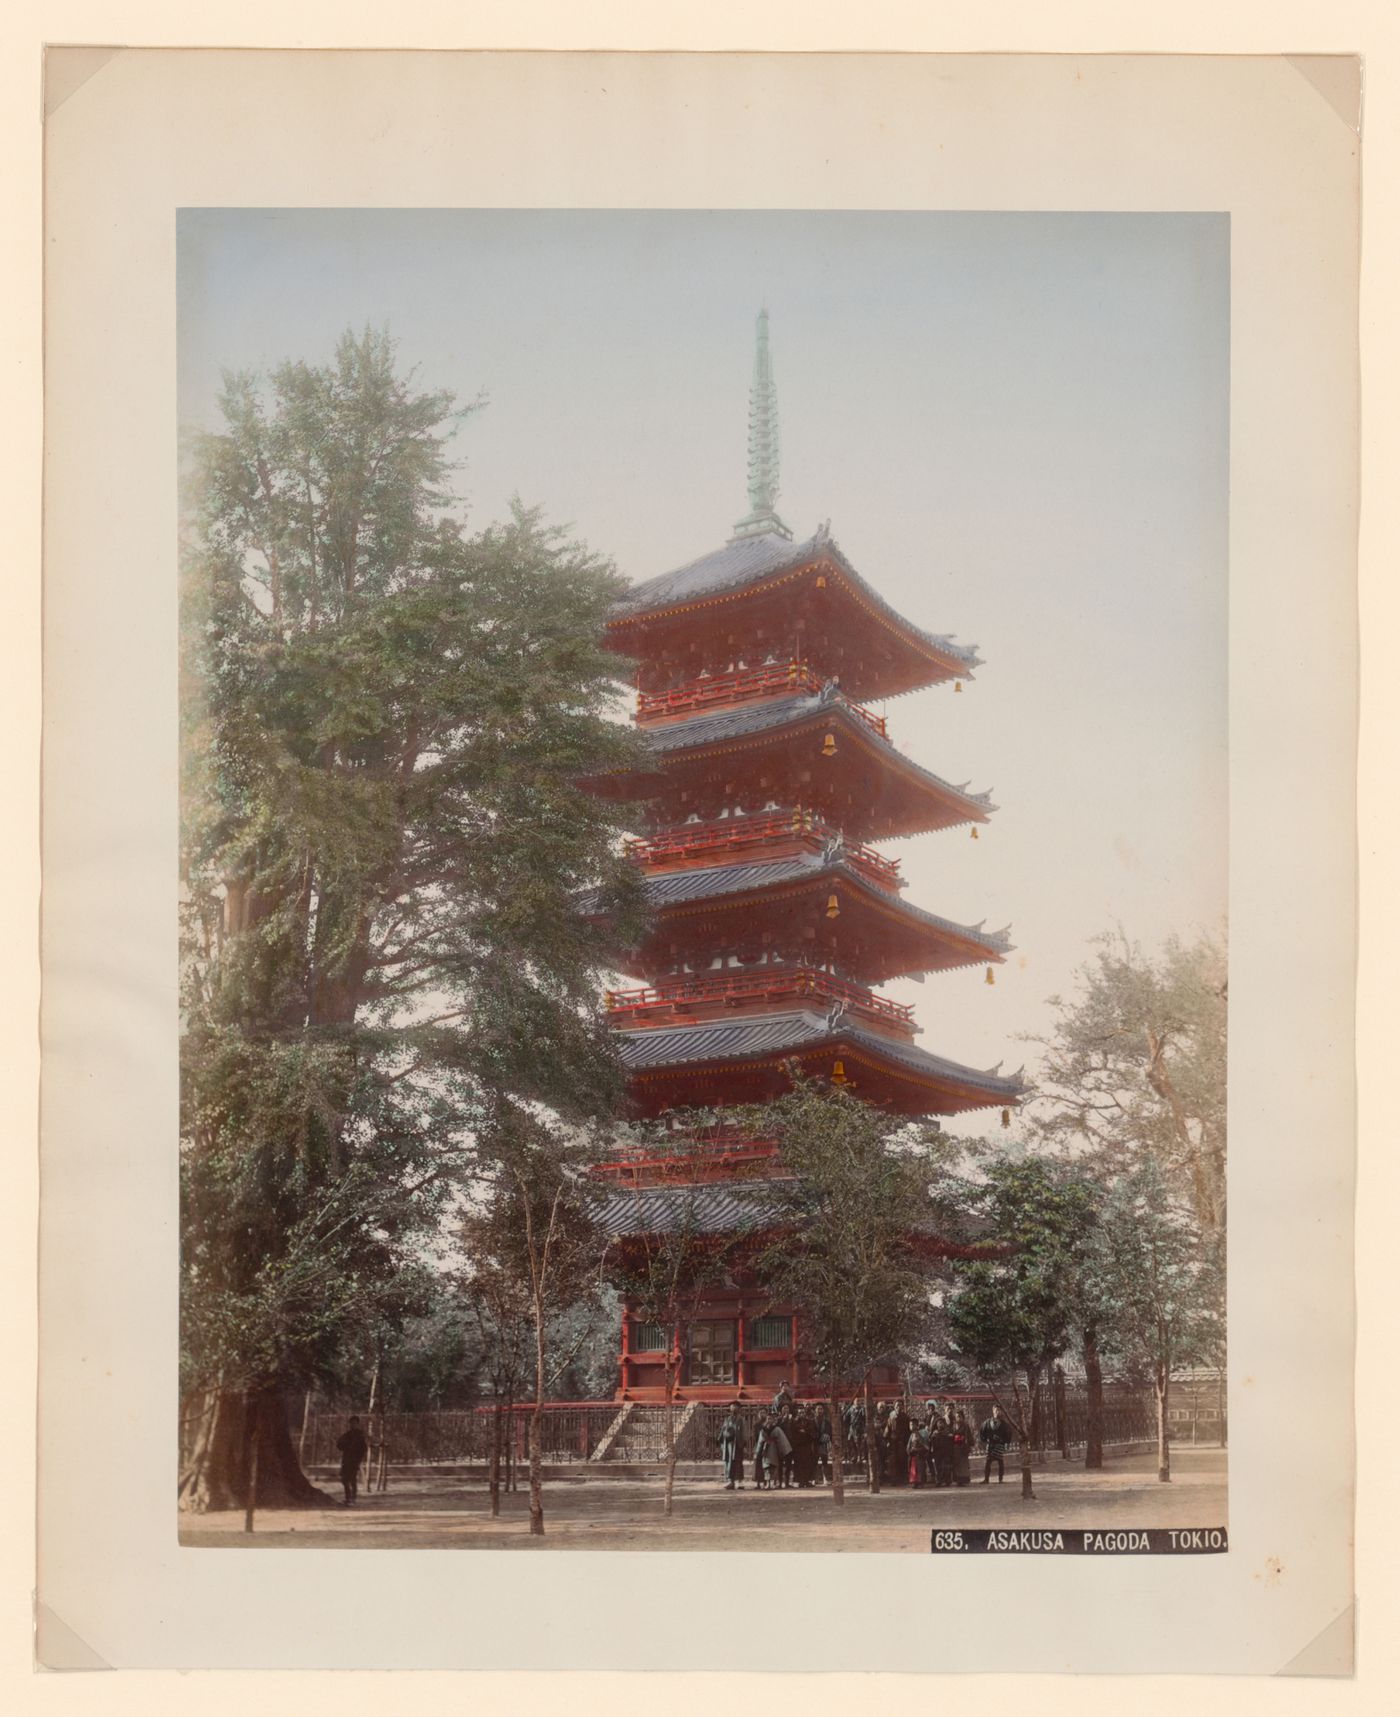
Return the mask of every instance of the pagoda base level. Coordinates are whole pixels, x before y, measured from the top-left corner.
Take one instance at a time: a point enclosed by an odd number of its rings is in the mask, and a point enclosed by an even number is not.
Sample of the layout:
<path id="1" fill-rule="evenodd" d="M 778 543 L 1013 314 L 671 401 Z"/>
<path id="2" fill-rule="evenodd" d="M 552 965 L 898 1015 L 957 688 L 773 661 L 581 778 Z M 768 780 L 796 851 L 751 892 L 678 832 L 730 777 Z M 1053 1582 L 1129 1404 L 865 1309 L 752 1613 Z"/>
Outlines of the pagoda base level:
<path id="1" fill-rule="evenodd" d="M 768 1301 L 756 1285 L 711 1288 L 700 1295 L 693 1309 L 671 1331 L 642 1319 L 633 1301 L 623 1300 L 618 1385 L 614 1398 L 620 1402 L 665 1403 L 669 1380 L 677 1403 L 742 1401 L 771 1402 L 783 1387 L 795 1397 L 819 1401 L 828 1394 L 826 1381 L 813 1366 L 801 1333 L 803 1317 L 799 1307 Z M 898 1367 L 883 1365 L 871 1369 L 871 1389 L 898 1392 L 901 1382 Z M 674 1342 L 668 1379 L 667 1338 Z"/>
<path id="2" fill-rule="evenodd" d="M 678 1411 L 693 1402 L 725 1405 L 736 1400 L 746 1404 L 771 1404 L 779 1385 L 705 1385 L 678 1389 L 674 1399 Z M 643 1405 L 665 1405 L 665 1387 L 639 1386 L 614 1393 L 613 1400 Z M 902 1394 L 902 1382 L 894 1368 L 881 1368 L 871 1376 L 871 1392 L 878 1400 Z M 817 1382 L 809 1381 L 787 1387 L 796 1402 L 828 1402 L 831 1396 L 825 1386 Z M 850 1400 L 864 1393 L 860 1388 L 844 1387 L 838 1393 L 841 1400 Z"/>

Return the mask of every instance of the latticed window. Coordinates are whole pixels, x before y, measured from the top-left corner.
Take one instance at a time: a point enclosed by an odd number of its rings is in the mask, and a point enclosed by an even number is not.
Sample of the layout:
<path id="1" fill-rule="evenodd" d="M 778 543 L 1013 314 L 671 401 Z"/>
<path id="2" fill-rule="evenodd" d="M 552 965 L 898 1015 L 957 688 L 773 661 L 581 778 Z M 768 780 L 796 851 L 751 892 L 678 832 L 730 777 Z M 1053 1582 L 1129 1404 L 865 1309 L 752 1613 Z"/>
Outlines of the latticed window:
<path id="1" fill-rule="evenodd" d="M 690 1324 L 688 1332 L 689 1360 L 688 1380 L 691 1384 L 730 1383 L 734 1381 L 736 1342 L 736 1324 L 731 1321 L 706 1321 Z"/>
<path id="2" fill-rule="evenodd" d="M 668 1347 L 668 1332 L 665 1326 L 658 1323 L 641 1323 L 634 1325 L 632 1346 L 634 1351 L 641 1353 L 652 1352 L 665 1352 Z"/>
<path id="3" fill-rule="evenodd" d="M 763 1316 L 750 1321 L 748 1332 L 748 1347 L 755 1349 L 785 1349 L 791 1346 L 791 1318 L 784 1316 Z"/>

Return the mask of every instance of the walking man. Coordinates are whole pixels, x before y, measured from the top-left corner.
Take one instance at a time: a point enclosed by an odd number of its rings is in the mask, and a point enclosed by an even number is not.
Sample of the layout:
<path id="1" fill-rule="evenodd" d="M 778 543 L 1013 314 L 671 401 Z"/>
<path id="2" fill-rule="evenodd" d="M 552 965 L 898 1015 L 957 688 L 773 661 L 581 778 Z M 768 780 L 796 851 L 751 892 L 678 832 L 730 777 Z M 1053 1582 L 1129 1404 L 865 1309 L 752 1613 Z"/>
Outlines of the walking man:
<path id="1" fill-rule="evenodd" d="M 344 1507 L 352 1506 L 357 1498 L 359 1469 L 366 1457 L 368 1445 L 358 1416 L 352 1416 L 347 1430 L 337 1441 L 337 1448 L 341 1455 L 340 1476 L 344 1491 Z"/>
<path id="2" fill-rule="evenodd" d="M 1004 1482 L 1004 1453 L 1012 1437 L 1011 1429 L 1003 1417 L 999 1405 L 994 1404 L 989 1417 L 980 1427 L 980 1440 L 986 1450 L 983 1484 L 989 1484 L 993 1461 L 997 1464 L 998 1483 Z"/>

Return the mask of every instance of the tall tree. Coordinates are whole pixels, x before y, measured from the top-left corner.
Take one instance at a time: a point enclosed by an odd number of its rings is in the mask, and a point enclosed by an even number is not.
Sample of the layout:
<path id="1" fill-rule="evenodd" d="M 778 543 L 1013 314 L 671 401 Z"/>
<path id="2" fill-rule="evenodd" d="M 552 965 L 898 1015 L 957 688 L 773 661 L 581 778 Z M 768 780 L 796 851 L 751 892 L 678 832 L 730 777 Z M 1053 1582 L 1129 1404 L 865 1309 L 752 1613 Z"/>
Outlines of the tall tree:
<path id="1" fill-rule="evenodd" d="M 463 1240 L 473 1264 L 469 1291 L 472 1314 L 483 1348 L 483 1373 L 490 1388 L 492 1409 L 488 1483 L 491 1516 L 499 1517 L 502 1467 L 508 1433 L 513 1429 L 514 1407 L 530 1376 L 533 1350 L 530 1298 L 525 1284 L 511 1262 L 495 1256 L 495 1239 L 500 1210 L 489 1203 L 472 1214 L 464 1225 Z"/>
<path id="2" fill-rule="evenodd" d="M 734 1238 L 714 1234 L 705 1229 L 699 1212 L 700 1186 L 677 1187 L 666 1219 L 659 1231 L 632 1234 L 612 1270 L 612 1279 L 639 1319 L 660 1326 L 666 1335 L 664 1358 L 666 1474 L 662 1512 L 672 1515 L 676 1465 L 675 1404 L 681 1364 L 681 1331 L 689 1326 L 708 1290 L 725 1278 L 734 1247 Z"/>
<path id="3" fill-rule="evenodd" d="M 749 1124 L 762 1136 L 777 1140 L 786 1177 L 769 1181 L 753 1196 L 773 1237 L 758 1258 L 758 1267 L 772 1297 L 802 1305 L 805 1342 L 826 1385 L 834 1439 L 833 1502 L 844 1503 L 842 1393 L 865 1385 L 875 1364 L 901 1356 L 918 1343 L 929 1322 L 934 1234 L 946 1230 L 954 1215 L 942 1196 L 955 1146 L 935 1127 L 890 1116 L 842 1090 L 799 1080 L 790 1093 L 750 1113 Z M 868 1483 L 878 1489 L 878 1471 L 873 1453 Z"/>
<path id="4" fill-rule="evenodd" d="M 994 1387 L 1010 1373 L 1013 1400 L 1003 1403 L 1021 1448 L 1022 1498 L 1034 1499 L 1032 1472 L 1036 1402 L 1039 1383 L 1069 1342 L 1075 1290 L 1094 1219 L 1095 1191 L 1087 1182 L 1038 1158 L 990 1160 L 984 1182 L 971 1190 L 969 1204 L 986 1241 L 1002 1255 L 968 1265 L 943 1310 L 957 1350 Z"/>
<path id="5" fill-rule="evenodd" d="M 1175 1373 L 1182 1367 L 1219 1362 L 1224 1346 L 1224 1285 L 1217 1247 L 1202 1234 L 1191 1205 L 1174 1193 L 1165 1172 L 1149 1160 L 1125 1176 L 1108 1194 L 1089 1246 L 1085 1272 L 1098 1308 L 1099 1332 L 1116 1359 L 1128 1371 L 1146 1371 L 1152 1379 L 1157 1409 L 1158 1479 L 1170 1482 L 1170 1392 Z"/>
<path id="6" fill-rule="evenodd" d="M 527 1313 L 531 1344 L 533 1400 L 529 1431 L 529 1532 L 537 1537 L 545 1532 L 542 1445 L 543 1415 L 549 1378 L 568 1358 L 558 1350 L 568 1311 L 599 1290 L 607 1242 L 595 1219 L 594 1201 L 587 1171 L 598 1158 L 600 1139 L 583 1127 L 565 1125 L 539 1108 L 499 1099 L 478 1140 L 480 1212 L 468 1230 L 479 1267 L 499 1281 L 503 1290 L 513 1286 Z"/>
<path id="7" fill-rule="evenodd" d="M 1224 944 L 1208 936 L 1189 943 L 1169 938 L 1158 957 L 1149 957 L 1120 931 L 1100 937 L 1072 998 L 1051 998 L 1057 1017 L 1051 1033 L 1036 1040 L 1044 1048 L 1029 1120 L 1036 1141 L 1070 1153 L 1105 1184 L 1147 1160 L 1155 1161 L 1192 1202 L 1198 1224 L 1206 1235 L 1223 1235 L 1226 1213 L 1227 972 Z"/>
<path id="8" fill-rule="evenodd" d="M 602 623 L 621 585 L 605 564 L 519 508 L 508 523 L 469 537 L 449 511 L 447 442 L 463 412 L 397 373 L 388 337 L 344 337 L 330 366 L 285 363 L 265 383 L 245 374 L 225 378 L 222 432 L 193 437 L 183 565 L 183 1256 L 186 1302 L 252 1303 L 303 1221 L 340 1187 L 356 1192 L 342 1228 L 374 1279 L 387 1282 L 436 1219 L 472 1136 L 501 1092 L 573 1118 L 608 1112 L 619 1096 L 619 1072 L 593 1004 L 606 953 L 572 904 L 579 887 L 600 884 L 624 924 L 636 911 L 635 877 L 616 849 L 619 812 L 576 784 L 632 759 L 634 740 L 613 714 L 615 661 L 601 648 Z M 307 1499 L 280 1407 L 281 1383 L 324 1362 L 324 1331 L 290 1324 L 257 1407 L 285 1500 Z M 246 1467 L 209 1444 L 183 1490 L 190 1507 L 223 1506 L 246 1488 Z M 218 1400 L 233 1396 L 225 1353 L 200 1342 L 207 1319 L 188 1318 L 187 1371 L 197 1392 Z"/>

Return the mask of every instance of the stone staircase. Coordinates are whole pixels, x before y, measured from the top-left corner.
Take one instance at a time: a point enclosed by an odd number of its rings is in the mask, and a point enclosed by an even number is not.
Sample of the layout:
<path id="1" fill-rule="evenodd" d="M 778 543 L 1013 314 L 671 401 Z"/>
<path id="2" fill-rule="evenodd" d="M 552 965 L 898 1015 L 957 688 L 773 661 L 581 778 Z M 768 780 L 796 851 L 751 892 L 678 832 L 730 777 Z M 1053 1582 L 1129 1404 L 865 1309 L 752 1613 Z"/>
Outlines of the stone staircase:
<path id="1" fill-rule="evenodd" d="M 627 1402 L 601 1438 L 591 1457 L 591 1462 L 646 1464 L 664 1463 L 666 1447 L 665 1407 Z M 675 1406 L 675 1438 L 678 1457 L 683 1460 L 695 1458 L 687 1446 L 690 1439 L 686 1436 L 699 1404 L 691 1402 Z"/>

